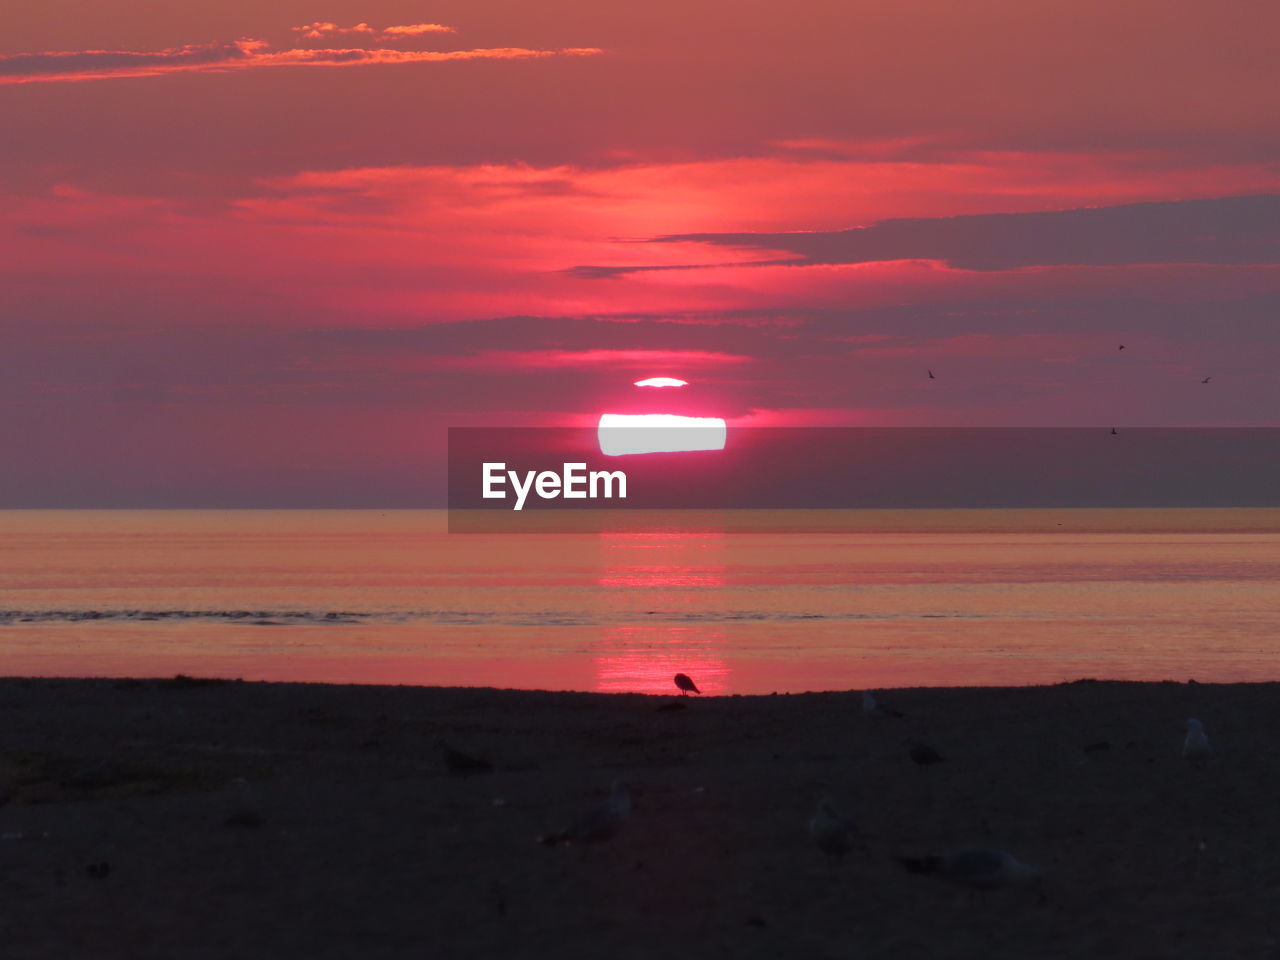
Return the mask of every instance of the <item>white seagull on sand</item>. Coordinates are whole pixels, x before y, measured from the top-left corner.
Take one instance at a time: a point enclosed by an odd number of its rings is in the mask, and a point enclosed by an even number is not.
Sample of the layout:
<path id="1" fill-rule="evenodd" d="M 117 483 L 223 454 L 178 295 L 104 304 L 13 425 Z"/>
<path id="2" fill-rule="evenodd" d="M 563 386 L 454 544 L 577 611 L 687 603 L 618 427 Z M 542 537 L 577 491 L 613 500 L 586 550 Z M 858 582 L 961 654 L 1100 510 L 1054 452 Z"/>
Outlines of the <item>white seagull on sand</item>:
<path id="1" fill-rule="evenodd" d="M 856 831 L 852 823 L 840 814 L 832 797 L 824 796 L 820 801 L 816 812 L 809 822 L 809 833 L 816 846 L 825 853 L 832 856 L 843 856 L 853 848 Z"/>
<path id="2" fill-rule="evenodd" d="M 609 840 L 617 835 L 630 814 L 632 805 L 629 784 L 624 778 L 618 778 L 613 781 L 609 798 L 604 803 L 582 815 L 563 831 L 542 836 L 538 839 L 546 845 L 567 844 L 593 844 Z"/>
<path id="3" fill-rule="evenodd" d="M 888 705 L 879 702 L 870 691 L 862 691 L 862 710 L 865 717 L 873 717 L 902 718 L 904 714 Z"/>
<path id="4" fill-rule="evenodd" d="M 1203 724 L 1199 719 L 1191 718 L 1186 721 L 1187 734 L 1183 744 L 1182 755 L 1184 759 L 1195 761 L 1202 761 L 1208 758 L 1213 751 L 1204 730 Z"/>

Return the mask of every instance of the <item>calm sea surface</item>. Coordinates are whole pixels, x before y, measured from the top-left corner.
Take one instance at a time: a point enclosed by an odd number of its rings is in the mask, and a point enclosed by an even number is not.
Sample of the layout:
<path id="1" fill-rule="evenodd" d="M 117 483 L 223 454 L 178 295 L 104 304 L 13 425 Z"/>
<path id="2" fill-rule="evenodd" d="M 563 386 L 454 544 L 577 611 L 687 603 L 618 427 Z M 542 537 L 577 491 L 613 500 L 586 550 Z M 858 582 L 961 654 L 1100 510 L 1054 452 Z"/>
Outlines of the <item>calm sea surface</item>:
<path id="1" fill-rule="evenodd" d="M 1280 679 L 1280 510 L 813 511 L 811 533 L 446 534 L 443 511 L 0 511 L 0 675 L 169 676 L 177 673 L 257 679 L 669 692 L 674 672 L 688 672 L 707 693 L 756 693 L 894 686 L 1046 683 L 1081 677 L 1218 681 Z"/>

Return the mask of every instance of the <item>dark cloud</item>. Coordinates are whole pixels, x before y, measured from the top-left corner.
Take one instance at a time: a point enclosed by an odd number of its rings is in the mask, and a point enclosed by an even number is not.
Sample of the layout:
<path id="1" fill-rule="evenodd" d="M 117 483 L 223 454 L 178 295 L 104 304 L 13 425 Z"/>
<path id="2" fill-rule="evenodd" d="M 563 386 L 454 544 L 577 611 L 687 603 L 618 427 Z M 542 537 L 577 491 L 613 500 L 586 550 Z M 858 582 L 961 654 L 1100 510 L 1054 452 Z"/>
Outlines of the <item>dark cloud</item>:
<path id="1" fill-rule="evenodd" d="M 788 251 L 796 255 L 795 264 L 846 264 L 899 260 L 936 260 L 967 270 L 1003 270 L 1042 265 L 1121 265 L 1162 263 L 1267 264 L 1280 262 L 1280 194 L 1166 202 L 1140 203 L 1109 207 L 1029 213 L 985 214 L 938 218 L 911 218 L 884 220 L 867 227 L 839 231 L 804 233 L 706 233 L 663 236 L 653 242 L 699 242 L 725 246 Z"/>
<path id="2" fill-rule="evenodd" d="M 235 41 L 221 43 L 197 44 L 157 51 L 106 51 L 100 50 L 57 52 L 25 53 L 0 57 L 0 76 L 33 78 L 68 75 L 120 73 L 126 75 L 134 75 L 141 70 L 149 71 L 157 68 L 180 69 L 248 59 L 260 45 L 251 42 Z"/>
<path id="3" fill-rule="evenodd" d="M 1280 195 L 1269 194 L 1055 211 L 881 220 L 868 226 L 836 231 L 772 233 L 697 233 L 660 236 L 650 243 L 702 243 L 711 245 L 791 253 L 789 258 L 711 265 L 583 266 L 572 268 L 573 275 L 594 280 L 632 273 L 704 267 L 799 266 L 921 260 L 941 261 L 956 269 L 994 271 L 1036 266 L 1108 266 L 1185 263 L 1251 265 L 1280 263 Z"/>
<path id="4" fill-rule="evenodd" d="M 610 279 L 629 274 L 647 272 L 681 271 L 733 267 L 754 267 L 784 265 L 793 265 L 801 262 L 788 258 L 730 263 L 707 263 L 639 266 L 633 265 L 579 265 L 566 269 L 561 272 L 579 279 Z M 663 242 L 668 238 L 659 238 L 656 242 Z"/>

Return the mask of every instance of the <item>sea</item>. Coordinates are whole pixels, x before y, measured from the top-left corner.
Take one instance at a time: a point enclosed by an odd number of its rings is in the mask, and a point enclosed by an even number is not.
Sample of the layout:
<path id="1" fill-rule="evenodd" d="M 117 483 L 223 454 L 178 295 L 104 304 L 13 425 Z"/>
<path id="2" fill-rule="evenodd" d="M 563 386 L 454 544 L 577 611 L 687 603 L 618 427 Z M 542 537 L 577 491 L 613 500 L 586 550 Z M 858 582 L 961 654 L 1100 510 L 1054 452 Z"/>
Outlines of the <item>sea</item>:
<path id="1" fill-rule="evenodd" d="M 1086 678 L 1215 682 L 1280 680 L 1280 509 L 1122 509 L 793 511 L 745 531 L 706 512 L 643 528 L 580 532 L 449 533 L 446 511 L 174 510 L 0 510 L 0 675 L 38 677 L 216 677 L 252 680 L 451 686 L 672 694 L 674 673 L 686 673 L 708 695 L 937 686 L 1032 685 Z"/>

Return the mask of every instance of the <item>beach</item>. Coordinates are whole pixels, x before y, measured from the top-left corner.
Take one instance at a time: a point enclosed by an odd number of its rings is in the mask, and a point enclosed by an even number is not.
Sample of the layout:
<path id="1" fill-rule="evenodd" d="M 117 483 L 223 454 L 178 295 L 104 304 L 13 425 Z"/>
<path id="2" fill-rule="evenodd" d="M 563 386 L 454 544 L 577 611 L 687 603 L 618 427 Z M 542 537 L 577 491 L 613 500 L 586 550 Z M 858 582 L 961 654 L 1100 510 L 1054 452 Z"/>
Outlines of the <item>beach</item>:
<path id="1" fill-rule="evenodd" d="M 1276 950 L 1275 908 L 1280 892 L 1280 828 L 1273 811 L 1280 788 L 1280 686 L 1267 684 L 1077 682 L 1043 687 L 892 690 L 879 695 L 905 717 L 864 717 L 859 692 L 697 698 L 673 696 L 217 681 L 180 677 L 167 680 L 8 679 L 0 681 L 0 883 L 0 938 L 6 957 L 839 957 L 1194 957 L 1259 956 Z M 897 858 L 944 854 L 973 844 L 1007 851 L 1043 870 L 1043 883 L 974 893 L 939 877 L 908 873 Z M 635 807 L 616 838 L 593 845 L 548 846 L 537 841 L 603 801 L 618 776 L 633 784 Z M 830 858 L 811 844 L 806 825 L 824 793 L 857 825 L 855 849 Z M 1180 757 L 1186 717 L 1202 719 L 1215 753 L 1202 765 Z M 909 758 L 909 738 L 934 746 L 946 762 L 920 767 Z M 449 769 L 443 744 L 489 764 L 476 773 Z"/>

